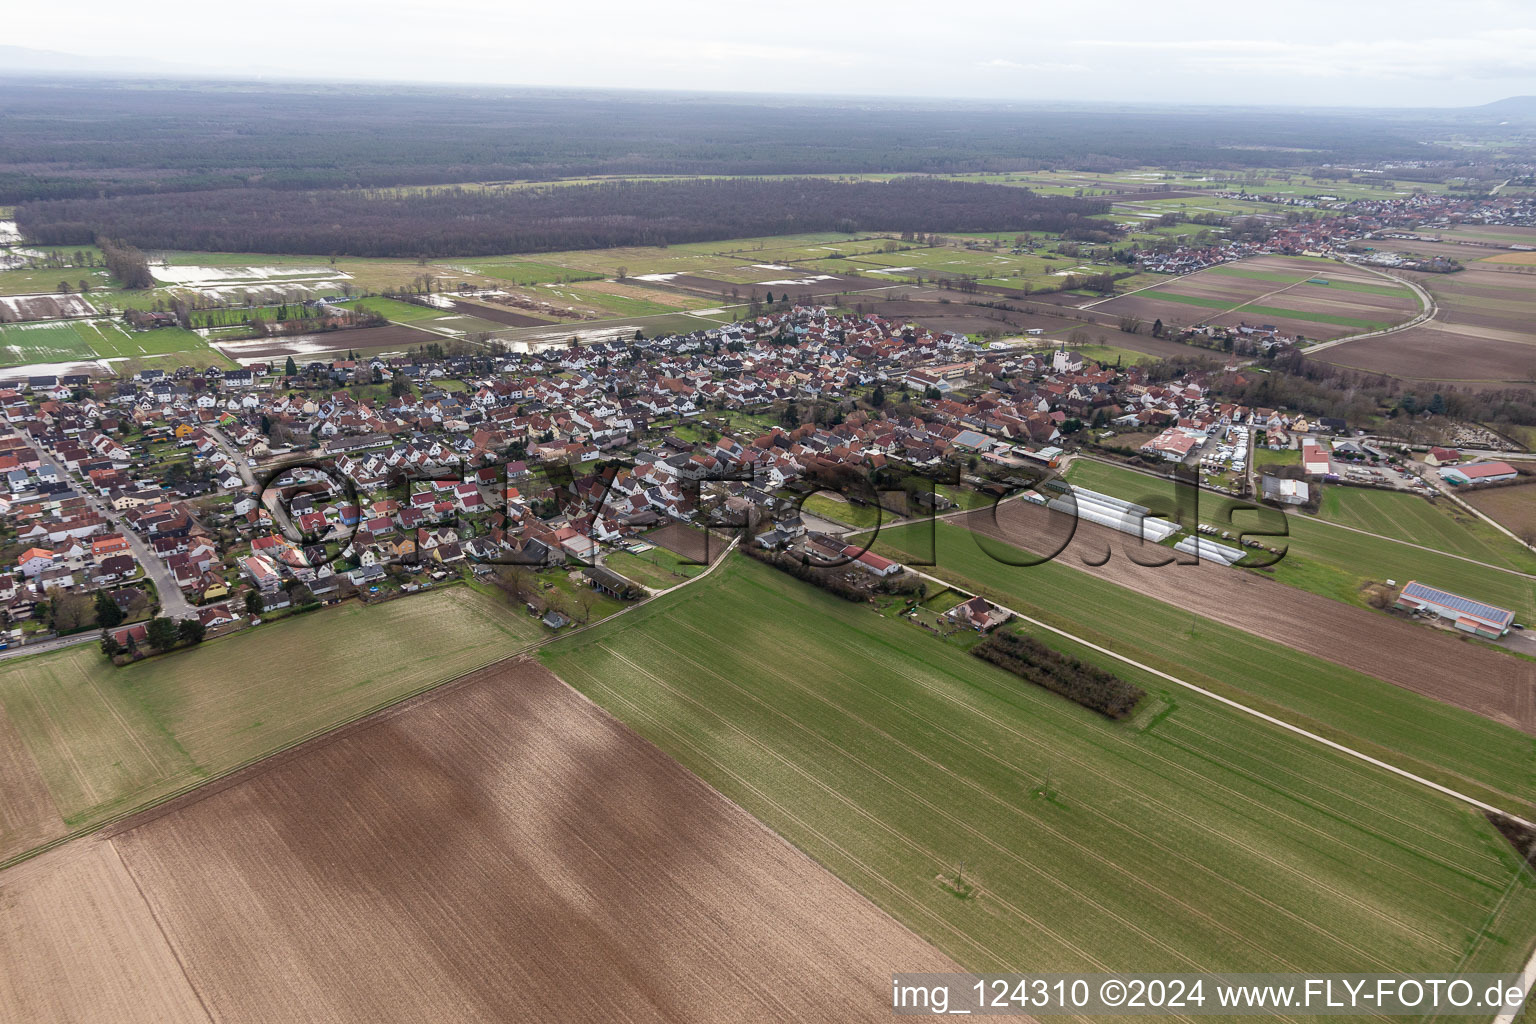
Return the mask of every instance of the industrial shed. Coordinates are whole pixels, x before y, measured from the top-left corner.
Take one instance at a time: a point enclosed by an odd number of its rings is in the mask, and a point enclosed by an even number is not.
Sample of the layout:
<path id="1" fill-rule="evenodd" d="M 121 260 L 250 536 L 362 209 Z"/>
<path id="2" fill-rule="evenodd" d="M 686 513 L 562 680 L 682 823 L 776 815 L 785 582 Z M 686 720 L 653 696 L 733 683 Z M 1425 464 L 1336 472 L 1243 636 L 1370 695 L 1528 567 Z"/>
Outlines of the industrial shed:
<path id="1" fill-rule="evenodd" d="M 1417 581 L 1410 581 L 1404 587 L 1396 603 L 1397 608 L 1431 614 L 1451 621 L 1457 629 L 1492 639 L 1506 635 L 1513 621 L 1514 612 L 1493 606 L 1428 586 Z"/>

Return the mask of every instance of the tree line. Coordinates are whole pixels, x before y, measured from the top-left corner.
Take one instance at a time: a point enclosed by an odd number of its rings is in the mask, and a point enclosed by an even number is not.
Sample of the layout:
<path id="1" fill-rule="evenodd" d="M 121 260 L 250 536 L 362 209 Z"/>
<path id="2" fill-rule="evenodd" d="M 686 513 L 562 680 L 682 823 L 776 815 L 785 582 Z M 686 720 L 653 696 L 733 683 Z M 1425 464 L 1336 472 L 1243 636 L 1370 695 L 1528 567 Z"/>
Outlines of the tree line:
<path id="1" fill-rule="evenodd" d="M 629 181 L 493 192 L 451 189 L 379 199 L 353 191 L 295 192 L 261 189 L 34 202 L 16 208 L 16 222 L 29 239 L 43 245 L 75 245 L 105 237 L 125 239 L 145 248 L 211 251 L 341 254 L 370 257 L 440 257 L 669 244 L 807 232 L 1027 230 L 1070 233 L 1110 208 L 1105 200 L 1040 196 L 1021 188 L 926 178 L 849 182 L 813 178 Z M 108 242 L 121 260 L 138 255 L 131 247 Z"/>
<path id="2" fill-rule="evenodd" d="M 1355 370 L 1308 357 L 1301 351 L 1292 349 L 1264 362 L 1272 372 L 1251 372 L 1232 375 L 1216 373 L 1209 358 L 1192 352 L 1190 356 L 1166 359 L 1143 366 L 1150 380 L 1169 380 L 1194 372 L 1206 378 L 1214 393 L 1227 400 L 1253 407 L 1277 408 L 1343 419 L 1353 426 L 1362 426 L 1384 416 L 1378 431 L 1410 438 L 1415 423 L 1430 415 L 1493 425 L 1536 425 L 1536 378 L 1530 386 L 1512 385 L 1506 388 L 1438 382 L 1405 381 L 1391 376 Z"/>
<path id="3" fill-rule="evenodd" d="M 150 271 L 147 259 L 141 251 L 135 247 L 109 237 L 100 237 L 93 233 L 90 240 L 95 242 L 102 252 L 104 265 L 125 289 L 145 289 L 154 287 L 155 282 Z M 86 240 L 81 238 L 72 244 L 85 244 Z"/>
<path id="4" fill-rule="evenodd" d="M 1041 686 L 1112 719 L 1124 719 L 1146 694 L 1144 690 L 1116 676 L 1050 648 L 1029 637 L 1013 633 L 999 632 L 971 649 L 971 653 L 1037 685 Z"/>

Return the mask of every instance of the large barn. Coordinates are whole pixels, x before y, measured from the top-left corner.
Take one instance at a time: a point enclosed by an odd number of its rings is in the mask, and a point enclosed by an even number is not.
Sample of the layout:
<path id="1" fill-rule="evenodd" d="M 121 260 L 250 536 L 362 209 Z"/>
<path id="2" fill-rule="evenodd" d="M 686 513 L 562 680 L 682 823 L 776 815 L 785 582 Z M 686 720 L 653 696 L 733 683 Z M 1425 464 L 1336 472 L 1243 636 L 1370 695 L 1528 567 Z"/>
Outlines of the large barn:
<path id="1" fill-rule="evenodd" d="M 1452 467 L 1446 467 L 1439 470 L 1439 475 L 1449 483 L 1458 486 L 1504 482 L 1515 479 L 1518 475 L 1514 467 L 1505 462 L 1484 462 Z"/>
<path id="2" fill-rule="evenodd" d="M 1434 588 L 1411 580 L 1404 587 L 1396 603 L 1397 607 L 1422 613 L 1430 613 L 1451 621 L 1458 629 L 1491 639 L 1500 637 L 1507 633 L 1514 618 L 1513 612 Z"/>

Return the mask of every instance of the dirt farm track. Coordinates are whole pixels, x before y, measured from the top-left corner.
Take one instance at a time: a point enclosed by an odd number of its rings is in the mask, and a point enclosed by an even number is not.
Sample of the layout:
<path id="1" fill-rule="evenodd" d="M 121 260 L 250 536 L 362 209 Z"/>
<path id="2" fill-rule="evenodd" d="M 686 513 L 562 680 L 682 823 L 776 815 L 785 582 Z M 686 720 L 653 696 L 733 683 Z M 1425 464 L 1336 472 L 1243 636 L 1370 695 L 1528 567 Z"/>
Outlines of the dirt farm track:
<path id="1" fill-rule="evenodd" d="M 1123 534 L 1083 521 L 1060 558 L 1065 564 L 1175 606 L 1492 719 L 1536 737 L 1536 667 L 1529 662 L 1475 646 L 1444 632 L 1341 603 L 1243 571 L 1210 563 L 1156 567 L 1135 564 L 1123 552 Z M 1031 550 L 1050 551 L 1054 546 L 1031 543 L 1031 538 L 1064 537 L 1061 514 L 1017 501 L 954 518 L 951 522 Z M 1106 549 L 1115 553 L 1102 565 L 1084 564 L 1099 560 Z"/>
<path id="2" fill-rule="evenodd" d="M 535 663 L 501 663 L 139 817 L 101 836 L 75 841 L 0 874 L 0 1021 L 647 1021 L 874 1020 L 887 1018 L 892 970 L 955 971 L 957 966 Z"/>

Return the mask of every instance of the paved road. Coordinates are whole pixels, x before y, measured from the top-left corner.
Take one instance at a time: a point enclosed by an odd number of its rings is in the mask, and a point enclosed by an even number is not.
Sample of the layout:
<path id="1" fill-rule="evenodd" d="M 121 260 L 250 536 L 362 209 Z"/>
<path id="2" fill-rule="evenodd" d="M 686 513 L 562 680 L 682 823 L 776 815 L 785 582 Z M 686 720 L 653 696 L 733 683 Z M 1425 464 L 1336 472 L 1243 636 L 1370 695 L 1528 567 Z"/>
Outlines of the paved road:
<path id="1" fill-rule="evenodd" d="M 100 641 L 100 634 L 94 630 L 85 633 L 19 646 L 13 646 L 0 652 L 0 660 L 45 653 L 85 643 L 96 643 Z"/>
<path id="2" fill-rule="evenodd" d="M 211 426 L 205 425 L 204 430 L 215 442 L 222 451 L 234 461 L 238 472 L 247 487 L 256 488 L 256 483 L 254 474 L 247 462 L 247 457 L 238 451 L 228 438 L 217 429 Z"/>
<path id="3" fill-rule="evenodd" d="M 218 430 L 210 426 L 204 426 L 205 431 L 234 463 L 245 485 L 255 490 L 277 525 L 279 535 L 293 540 L 300 537 L 300 533 L 293 525 L 275 490 L 270 496 L 263 494 L 256 480 L 254 472 L 247 462 L 247 456 L 237 450 L 227 437 Z"/>
<path id="4" fill-rule="evenodd" d="M 1350 335 L 1309 347 L 1303 350 L 1309 356 L 1317 352 L 1352 341 L 1384 336 L 1403 331 L 1431 320 L 1438 313 L 1438 306 L 1431 293 L 1417 283 L 1356 262 L 1342 261 L 1346 265 L 1356 269 L 1366 270 L 1413 291 L 1421 303 L 1421 312 L 1412 319 L 1388 328 Z"/>
<path id="5" fill-rule="evenodd" d="M 92 509 L 120 531 L 127 540 L 133 554 L 157 589 L 160 601 L 162 615 L 177 619 L 195 616 L 196 610 L 186 599 L 164 562 L 125 524 L 120 523 L 116 513 L 106 508 L 87 487 L 49 453 L 37 446 L 32 446 L 40 459 L 52 467 L 62 479 L 70 481 Z"/>

